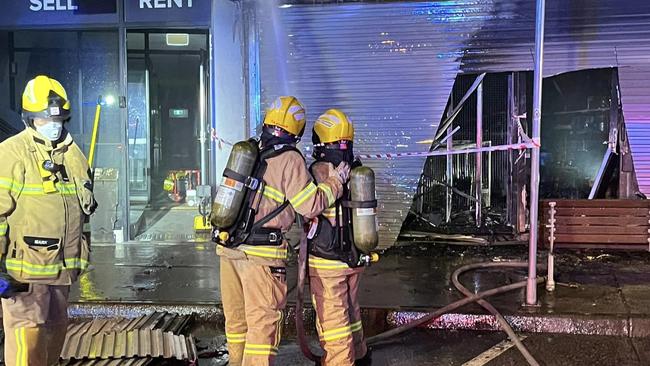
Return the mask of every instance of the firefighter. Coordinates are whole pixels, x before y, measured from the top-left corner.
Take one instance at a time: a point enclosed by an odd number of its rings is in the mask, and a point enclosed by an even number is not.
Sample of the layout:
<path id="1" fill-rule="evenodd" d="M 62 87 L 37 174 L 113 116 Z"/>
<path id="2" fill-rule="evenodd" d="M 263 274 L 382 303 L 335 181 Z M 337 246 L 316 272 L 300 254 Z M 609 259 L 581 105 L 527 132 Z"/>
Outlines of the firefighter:
<path id="1" fill-rule="evenodd" d="M 58 363 L 67 329 L 67 303 L 70 285 L 88 268 L 89 250 L 89 238 L 83 224 L 96 206 L 92 192 L 92 183 L 86 158 L 64 125 L 70 117 L 70 103 L 63 87 L 58 81 L 41 75 L 28 82 L 22 97 L 22 116 L 26 129 L 0 144 L 0 241 L 5 271 L 18 282 L 29 284 L 26 290 L 2 300 L 6 365 L 53 365 Z"/>
<path id="2" fill-rule="evenodd" d="M 221 295 L 226 322 L 226 335 L 231 365 L 273 365 L 280 341 L 287 292 L 285 264 L 288 244 L 283 235 L 292 227 L 296 213 L 308 218 L 314 218 L 337 200 L 342 195 L 342 183 L 348 180 L 350 169 L 348 164 L 342 163 L 335 168 L 317 186 L 312 180 L 302 155 L 295 146 L 302 136 L 305 126 L 305 111 L 301 103 L 294 97 L 279 97 L 266 112 L 260 141 L 253 144 L 255 150 L 259 149 L 257 172 L 259 177 L 242 177 L 230 163 L 247 160 L 238 155 L 244 143 L 237 144 L 230 156 L 229 166 L 224 173 L 224 181 L 241 192 L 244 186 L 258 189 L 249 202 L 244 202 L 243 210 L 254 216 L 252 225 L 240 222 L 235 223 L 229 235 L 220 228 L 218 215 L 227 207 L 234 213 L 242 211 L 232 204 L 236 190 L 229 190 L 222 184 L 218 191 L 211 219 L 217 231 L 217 253 L 220 257 Z M 264 164 L 264 169 L 260 169 L 259 164 Z"/>
<path id="3" fill-rule="evenodd" d="M 347 186 L 343 186 L 346 193 L 313 222 L 308 236 L 310 252 L 308 261 L 310 284 L 312 299 L 317 318 L 316 324 L 321 346 L 325 352 L 320 361 L 323 366 L 370 365 L 370 355 L 364 339 L 358 295 L 360 277 L 365 267 L 360 261 L 361 252 L 354 246 L 351 231 L 351 218 L 342 205 L 343 200 L 348 199 Z M 341 110 L 331 109 L 317 119 L 313 127 L 312 140 L 314 145 L 313 154 L 315 161 L 309 169 L 318 183 L 327 178 L 338 164 L 346 161 L 353 169 L 361 165 L 354 157 L 353 150 L 354 128 L 348 117 Z"/>

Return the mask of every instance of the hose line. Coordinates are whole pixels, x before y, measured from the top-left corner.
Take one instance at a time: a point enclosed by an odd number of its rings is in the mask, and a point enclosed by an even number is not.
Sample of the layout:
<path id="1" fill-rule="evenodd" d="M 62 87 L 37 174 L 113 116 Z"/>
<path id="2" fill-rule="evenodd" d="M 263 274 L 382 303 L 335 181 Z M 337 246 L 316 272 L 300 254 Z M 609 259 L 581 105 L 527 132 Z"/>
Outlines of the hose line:
<path id="1" fill-rule="evenodd" d="M 460 267 L 453 272 L 452 277 L 452 281 L 455 287 L 467 297 L 447 305 L 430 314 L 401 326 L 371 337 L 366 340 L 369 345 L 375 345 L 390 338 L 403 333 L 414 328 L 422 326 L 447 313 L 473 302 L 477 302 L 496 317 L 499 324 L 508 335 L 531 366 L 538 366 L 539 364 L 525 347 L 519 338 L 512 329 L 505 319 L 493 306 L 483 299 L 492 296 L 526 287 L 527 281 L 522 281 L 499 287 L 475 294 L 472 293 L 459 282 L 459 276 L 463 273 L 472 270 L 490 268 L 527 268 L 528 264 L 525 262 L 488 262 L 465 265 Z M 538 277 L 535 282 L 539 284 L 544 282 L 544 277 Z"/>
<path id="2" fill-rule="evenodd" d="M 366 339 L 368 345 L 374 345 L 412 329 L 422 326 L 447 313 L 471 303 L 476 302 L 496 317 L 497 321 L 527 361 L 532 366 L 539 366 L 539 364 L 523 344 L 505 318 L 488 302 L 484 298 L 527 287 L 527 281 L 521 281 L 474 294 L 461 284 L 459 278 L 461 274 L 471 270 L 493 268 L 527 268 L 529 263 L 513 261 L 509 262 L 493 262 L 469 264 L 460 267 L 453 272 L 451 279 L 456 289 L 466 297 L 447 305 L 430 314 L 401 326 Z M 308 250 L 306 229 L 302 231 L 300 242 L 298 264 L 298 275 L 296 309 L 296 325 L 299 344 L 302 352 L 305 357 L 319 365 L 320 357 L 314 354 L 308 345 L 304 324 L 303 314 L 304 292 L 304 286 L 308 272 Z M 545 277 L 537 277 L 536 284 L 544 283 Z"/>
<path id="3" fill-rule="evenodd" d="M 531 366 L 539 366 L 539 364 L 524 345 L 504 317 L 490 303 L 483 299 L 478 299 L 476 302 L 493 315 L 495 316 L 499 324 Z M 470 291 L 460 283 L 459 278 L 461 273 L 474 269 L 481 269 L 499 267 L 503 267 L 501 262 L 490 262 L 486 263 L 479 263 L 462 267 L 453 272 L 452 278 L 452 282 L 456 288 L 458 290 L 466 296 L 471 296 L 472 292 Z M 506 267 L 519 268 L 527 268 L 529 263 L 523 262 L 504 262 L 508 264 Z"/>

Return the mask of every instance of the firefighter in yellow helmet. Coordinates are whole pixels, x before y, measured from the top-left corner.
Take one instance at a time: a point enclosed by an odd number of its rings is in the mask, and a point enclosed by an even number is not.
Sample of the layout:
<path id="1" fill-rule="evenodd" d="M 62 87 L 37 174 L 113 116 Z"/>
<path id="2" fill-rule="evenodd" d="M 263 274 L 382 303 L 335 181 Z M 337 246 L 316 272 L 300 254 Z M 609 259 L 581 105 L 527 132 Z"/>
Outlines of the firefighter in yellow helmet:
<path id="1" fill-rule="evenodd" d="M 83 230 L 85 220 L 95 208 L 88 164 L 84 155 L 65 128 L 65 122 L 70 118 L 70 103 L 63 87 L 58 81 L 41 75 L 28 82 L 22 98 L 22 117 L 27 129 L 0 143 L 0 244 L 5 272 L 20 284 L 28 284 L 18 292 L 4 292 L 2 302 L 6 365 L 53 365 L 58 363 L 67 327 L 67 303 L 70 286 L 88 266 L 89 244 Z"/>
<path id="2" fill-rule="evenodd" d="M 324 351 L 321 361 L 322 366 L 370 365 L 370 355 L 364 339 L 360 308 L 357 298 L 361 273 L 365 267 L 360 261 L 360 254 L 354 245 L 351 233 L 351 219 L 342 205 L 342 200 L 349 199 L 347 186 L 344 184 L 344 195 L 312 222 L 309 238 L 309 273 L 313 304 L 316 312 L 316 323 L 321 345 Z M 353 168 L 362 164 L 354 158 L 353 148 L 354 128 L 348 117 L 340 110 L 330 109 L 318 118 L 314 125 L 312 136 L 314 164 L 309 168 L 317 182 L 323 181 L 339 163 L 348 163 Z"/>
<path id="3" fill-rule="evenodd" d="M 231 226 L 230 235 L 224 235 L 228 229 L 215 226 L 221 232 L 215 233 L 220 261 L 221 295 L 226 323 L 226 335 L 231 366 L 273 365 L 279 346 L 287 293 L 286 274 L 287 242 L 284 237 L 294 223 L 296 213 L 308 218 L 314 218 L 331 205 L 342 195 L 342 183 L 348 180 L 350 169 L 348 164 L 342 162 L 316 185 L 307 169 L 303 155 L 295 148 L 303 133 L 306 119 L 304 107 L 295 97 L 285 96 L 277 99 L 266 112 L 260 141 L 254 141 L 259 150 L 254 176 L 240 177 L 227 169 L 224 173 L 224 181 L 231 180 L 236 188 L 238 181 L 253 191 L 249 201 L 244 202 L 242 219 Z M 216 204 L 228 196 L 223 185 L 217 193 Z M 212 223 L 216 222 L 213 209 Z M 254 181 L 260 181 L 259 185 L 249 183 Z"/>

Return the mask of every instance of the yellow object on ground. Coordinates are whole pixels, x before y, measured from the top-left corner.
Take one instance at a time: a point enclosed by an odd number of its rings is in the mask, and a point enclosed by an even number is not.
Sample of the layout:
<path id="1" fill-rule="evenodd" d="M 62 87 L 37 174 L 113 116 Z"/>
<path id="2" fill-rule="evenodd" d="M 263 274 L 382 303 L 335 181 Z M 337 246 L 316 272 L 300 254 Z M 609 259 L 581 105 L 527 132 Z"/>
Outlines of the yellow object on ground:
<path id="1" fill-rule="evenodd" d="M 196 215 L 194 218 L 194 229 L 196 232 L 209 231 L 212 229 L 209 218 L 201 215 Z"/>

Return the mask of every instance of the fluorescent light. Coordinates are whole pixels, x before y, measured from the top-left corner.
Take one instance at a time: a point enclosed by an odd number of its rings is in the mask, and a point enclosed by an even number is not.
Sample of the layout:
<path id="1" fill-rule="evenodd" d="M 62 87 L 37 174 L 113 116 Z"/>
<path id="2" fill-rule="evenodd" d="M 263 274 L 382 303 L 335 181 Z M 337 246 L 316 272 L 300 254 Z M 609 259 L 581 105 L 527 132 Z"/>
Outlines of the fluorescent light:
<path id="1" fill-rule="evenodd" d="M 166 42 L 167 46 L 179 47 L 188 46 L 189 44 L 189 34 L 188 34 L 167 33 L 166 36 Z"/>
<path id="2" fill-rule="evenodd" d="M 113 105 L 115 102 L 115 97 L 111 95 L 108 95 L 105 99 L 106 106 L 107 105 Z"/>
<path id="3" fill-rule="evenodd" d="M 292 7 L 292 4 L 284 4 L 279 6 L 280 9 L 284 9 Z"/>

